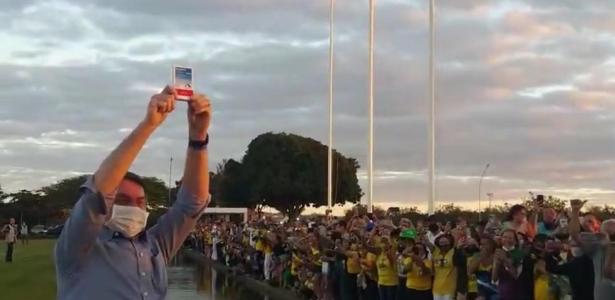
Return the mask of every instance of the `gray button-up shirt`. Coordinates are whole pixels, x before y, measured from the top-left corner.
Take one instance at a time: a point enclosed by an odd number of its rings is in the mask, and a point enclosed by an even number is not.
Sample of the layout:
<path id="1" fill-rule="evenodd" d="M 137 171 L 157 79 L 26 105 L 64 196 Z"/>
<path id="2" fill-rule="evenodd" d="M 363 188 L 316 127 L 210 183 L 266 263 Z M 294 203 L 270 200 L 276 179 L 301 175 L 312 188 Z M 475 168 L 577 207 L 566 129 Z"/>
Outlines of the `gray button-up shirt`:
<path id="1" fill-rule="evenodd" d="M 167 292 L 167 279 L 166 266 L 179 249 L 190 232 L 194 227 L 207 202 L 199 199 L 182 187 L 179 191 L 177 201 L 158 221 L 156 225 L 132 239 L 128 239 L 104 226 L 106 214 L 111 208 L 113 195 L 104 196 L 97 192 L 92 177 L 82 187 L 82 193 L 63 229 L 55 248 L 55 256 L 58 291 L 58 299 L 86 299 L 91 300 L 102 299 L 164 299 Z"/>

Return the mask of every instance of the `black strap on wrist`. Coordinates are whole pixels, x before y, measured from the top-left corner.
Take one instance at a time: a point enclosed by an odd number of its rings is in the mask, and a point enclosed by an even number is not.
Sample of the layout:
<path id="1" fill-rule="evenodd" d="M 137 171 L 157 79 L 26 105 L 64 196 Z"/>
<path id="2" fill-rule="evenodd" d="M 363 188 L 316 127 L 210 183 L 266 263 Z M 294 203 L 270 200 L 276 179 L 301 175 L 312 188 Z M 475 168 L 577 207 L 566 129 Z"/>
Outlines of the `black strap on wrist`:
<path id="1" fill-rule="evenodd" d="M 188 144 L 189 148 L 196 150 L 206 150 L 209 142 L 209 137 L 208 133 L 205 139 L 206 140 L 194 140 L 190 139 Z"/>

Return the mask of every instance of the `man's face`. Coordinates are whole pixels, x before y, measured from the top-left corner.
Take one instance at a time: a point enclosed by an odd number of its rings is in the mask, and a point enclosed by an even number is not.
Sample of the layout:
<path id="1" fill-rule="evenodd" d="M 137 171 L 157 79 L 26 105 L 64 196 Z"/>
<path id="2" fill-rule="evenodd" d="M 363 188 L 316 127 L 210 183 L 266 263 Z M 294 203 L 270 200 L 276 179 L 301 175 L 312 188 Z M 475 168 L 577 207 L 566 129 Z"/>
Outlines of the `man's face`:
<path id="1" fill-rule="evenodd" d="M 502 239 L 501 241 L 503 246 L 507 247 L 508 248 L 514 247 L 516 243 L 515 234 L 516 233 L 509 231 L 507 231 L 502 234 Z"/>
<path id="2" fill-rule="evenodd" d="M 15 224 L 15 219 L 13 218 L 11 218 L 10 217 L 9 222 L 11 225 Z"/>
<path id="3" fill-rule="evenodd" d="M 596 217 L 592 215 L 586 215 L 583 219 L 583 225 L 584 229 L 592 233 L 599 233 L 600 231 L 600 224 Z"/>
<path id="4" fill-rule="evenodd" d="M 554 209 L 552 208 L 547 208 L 543 210 L 543 217 L 544 223 L 553 224 L 555 221 L 556 217 L 556 213 Z"/>
<path id="5" fill-rule="evenodd" d="M 145 192 L 143 188 L 138 184 L 132 181 L 126 180 L 122 180 L 119 186 L 115 201 L 115 204 L 119 205 L 128 206 L 138 207 L 146 211 L 146 201 Z"/>

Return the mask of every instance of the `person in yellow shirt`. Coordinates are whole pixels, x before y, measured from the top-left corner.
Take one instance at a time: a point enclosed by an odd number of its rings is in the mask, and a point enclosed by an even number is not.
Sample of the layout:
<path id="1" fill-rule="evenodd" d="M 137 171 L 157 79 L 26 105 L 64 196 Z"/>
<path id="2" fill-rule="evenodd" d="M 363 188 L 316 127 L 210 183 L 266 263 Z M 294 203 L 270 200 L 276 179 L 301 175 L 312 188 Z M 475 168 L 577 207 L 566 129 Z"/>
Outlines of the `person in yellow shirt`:
<path id="1" fill-rule="evenodd" d="M 380 300 L 395 300 L 399 281 L 397 274 L 397 267 L 396 250 L 392 247 L 389 236 L 384 236 L 380 237 L 376 236 L 376 241 L 379 241 L 379 247 L 370 246 L 368 250 L 376 256 L 376 266 L 378 278 L 377 281 L 378 285 L 379 297 Z"/>
<path id="2" fill-rule="evenodd" d="M 361 273 L 365 279 L 365 286 L 361 290 L 361 299 L 378 299 L 377 272 L 376 263 L 377 257 L 375 254 L 368 251 L 363 247 L 360 252 Z"/>
<path id="3" fill-rule="evenodd" d="M 346 300 L 353 300 L 358 299 L 357 288 L 357 277 L 361 270 L 360 259 L 358 250 L 358 246 L 355 242 L 349 245 L 349 249 L 345 251 L 344 255 L 346 259 L 345 263 L 346 269 L 346 280 L 343 280 L 341 291 L 342 291 L 341 299 Z"/>
<path id="4" fill-rule="evenodd" d="M 534 300 L 555 300 L 550 293 L 550 278 L 549 274 L 546 269 L 546 263 L 544 258 L 546 239 L 547 241 L 547 236 L 542 234 L 538 234 L 535 238 L 531 255 L 531 258 L 535 261 L 534 266 Z"/>
<path id="5" fill-rule="evenodd" d="M 273 257 L 273 242 L 271 241 L 268 233 L 265 233 L 262 239 L 262 247 L 264 255 L 263 270 L 263 274 L 266 281 L 271 280 L 272 267 Z"/>
<path id="6" fill-rule="evenodd" d="M 413 246 L 406 249 L 404 253 L 406 256 L 403 263 L 407 278 L 406 282 L 407 294 L 404 299 L 421 300 L 432 300 L 433 298 L 432 284 L 433 262 L 427 256 L 428 251 L 425 245 L 421 243 L 418 243 Z"/>
<path id="7" fill-rule="evenodd" d="M 455 244 L 454 238 L 449 234 L 445 234 L 438 237 L 435 241 L 436 247 L 432 257 L 434 269 L 434 275 L 433 290 L 434 300 L 443 300 L 464 299 L 467 295 L 468 280 L 467 277 L 467 265 L 466 258 L 462 251 L 454 248 Z"/>

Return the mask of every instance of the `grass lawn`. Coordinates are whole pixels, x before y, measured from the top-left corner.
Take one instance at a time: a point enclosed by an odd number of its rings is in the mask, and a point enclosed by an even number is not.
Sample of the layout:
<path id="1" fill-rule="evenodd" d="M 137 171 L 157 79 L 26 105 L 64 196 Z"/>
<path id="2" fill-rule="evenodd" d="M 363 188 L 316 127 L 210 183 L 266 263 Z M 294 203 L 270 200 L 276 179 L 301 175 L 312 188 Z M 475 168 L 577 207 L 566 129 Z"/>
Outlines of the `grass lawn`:
<path id="1" fill-rule="evenodd" d="M 28 300 L 35 299 L 39 300 L 56 299 L 56 293 L 55 272 L 52 255 L 55 240 L 31 240 L 29 245 L 21 245 L 20 240 L 15 245 L 14 254 L 12 263 L 5 263 L 6 243 L 2 240 L 0 243 L 0 299 L 23 300 Z"/>

